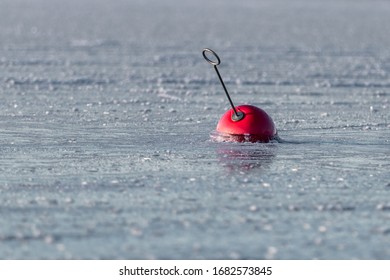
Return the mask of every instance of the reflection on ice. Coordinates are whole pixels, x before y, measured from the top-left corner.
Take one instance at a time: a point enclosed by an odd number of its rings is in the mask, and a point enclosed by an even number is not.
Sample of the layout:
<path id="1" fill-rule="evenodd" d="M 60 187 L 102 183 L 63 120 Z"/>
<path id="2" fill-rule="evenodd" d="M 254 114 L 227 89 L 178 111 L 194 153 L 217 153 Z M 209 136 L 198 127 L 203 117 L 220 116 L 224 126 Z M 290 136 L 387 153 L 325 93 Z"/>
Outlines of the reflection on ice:
<path id="1" fill-rule="evenodd" d="M 245 172 L 256 169 L 257 170 L 262 170 L 268 168 L 271 164 L 276 154 L 277 145 L 271 144 L 249 144 L 251 145 L 243 144 L 231 144 L 217 148 L 217 152 L 218 158 L 221 164 L 225 167 L 231 172 L 239 171 L 240 172 Z"/>

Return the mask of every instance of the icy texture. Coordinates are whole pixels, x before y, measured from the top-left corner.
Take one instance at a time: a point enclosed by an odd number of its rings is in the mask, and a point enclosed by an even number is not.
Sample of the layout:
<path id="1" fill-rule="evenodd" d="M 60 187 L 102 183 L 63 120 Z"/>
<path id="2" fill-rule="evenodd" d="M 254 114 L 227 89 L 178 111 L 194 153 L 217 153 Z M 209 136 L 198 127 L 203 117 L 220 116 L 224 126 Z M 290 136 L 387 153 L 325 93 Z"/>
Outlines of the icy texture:
<path id="1" fill-rule="evenodd" d="M 390 1 L 184 1 L 2 0 L 0 6 L 0 258 L 33 259 L 85 258 L 90 259 L 143 258 L 172 259 L 263 259 L 390 259 Z M 229 107 L 212 67 L 204 61 L 201 52 L 204 47 L 215 49 L 222 61 L 219 69 L 236 104 L 251 104 L 263 108 L 273 118 L 282 142 L 263 144 L 216 143 L 209 139 L 220 117 Z"/>

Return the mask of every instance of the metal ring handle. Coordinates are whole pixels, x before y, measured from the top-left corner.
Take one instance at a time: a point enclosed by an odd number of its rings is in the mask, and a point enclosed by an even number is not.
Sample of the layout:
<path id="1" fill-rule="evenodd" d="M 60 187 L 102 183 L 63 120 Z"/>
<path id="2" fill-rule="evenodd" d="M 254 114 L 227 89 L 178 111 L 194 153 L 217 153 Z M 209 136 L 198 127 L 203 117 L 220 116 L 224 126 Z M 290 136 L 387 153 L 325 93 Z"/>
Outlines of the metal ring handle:
<path id="1" fill-rule="evenodd" d="M 206 61 L 215 66 L 219 65 L 221 62 L 221 61 L 218 55 L 212 50 L 208 48 L 204 48 L 202 53 L 204 58 L 205 58 Z M 206 52 L 210 53 L 216 57 L 217 61 L 214 61 L 208 58 L 206 54 Z"/>

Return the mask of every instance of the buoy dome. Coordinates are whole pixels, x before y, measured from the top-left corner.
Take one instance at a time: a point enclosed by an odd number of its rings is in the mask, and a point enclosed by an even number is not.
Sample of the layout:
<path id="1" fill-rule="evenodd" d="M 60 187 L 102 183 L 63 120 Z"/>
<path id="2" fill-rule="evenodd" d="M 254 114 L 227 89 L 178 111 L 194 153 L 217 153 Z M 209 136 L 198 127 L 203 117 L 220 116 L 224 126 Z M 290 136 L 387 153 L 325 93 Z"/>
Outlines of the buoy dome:
<path id="1" fill-rule="evenodd" d="M 217 132 L 230 135 L 234 141 L 241 142 L 268 142 L 276 137 L 277 131 L 274 123 L 270 116 L 263 110 L 255 106 L 249 105 L 241 105 L 235 107 L 236 110 L 244 113 L 244 117 L 241 120 L 235 121 L 232 117 L 234 113 L 233 109 L 228 110 L 221 118 L 218 123 L 216 130 Z"/>

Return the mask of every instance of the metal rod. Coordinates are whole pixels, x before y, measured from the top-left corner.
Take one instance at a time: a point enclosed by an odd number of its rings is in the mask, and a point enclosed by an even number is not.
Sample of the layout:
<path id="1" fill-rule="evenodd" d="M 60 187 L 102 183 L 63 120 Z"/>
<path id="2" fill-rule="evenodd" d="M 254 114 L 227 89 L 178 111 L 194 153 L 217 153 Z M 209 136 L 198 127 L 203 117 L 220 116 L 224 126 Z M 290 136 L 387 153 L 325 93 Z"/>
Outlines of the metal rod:
<path id="1" fill-rule="evenodd" d="M 237 117 L 239 116 L 232 101 L 225 85 L 220 74 L 216 65 L 214 65 L 214 68 L 216 72 L 223 87 L 229 102 L 234 112 Z"/>
<path id="2" fill-rule="evenodd" d="M 232 118 L 234 121 L 238 121 L 244 118 L 244 113 L 242 112 L 238 112 L 235 107 L 225 85 L 217 67 L 221 62 L 220 58 L 219 57 L 213 50 L 206 48 L 202 51 L 203 56 L 208 63 L 212 64 L 215 70 L 222 85 L 227 97 L 230 104 L 234 112 Z M 214 55 L 217 60 L 218 61 L 214 61 L 207 57 L 206 52 L 208 52 Z"/>

